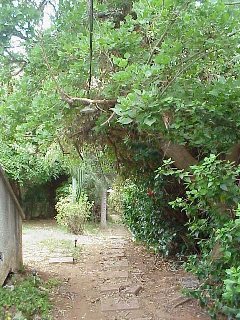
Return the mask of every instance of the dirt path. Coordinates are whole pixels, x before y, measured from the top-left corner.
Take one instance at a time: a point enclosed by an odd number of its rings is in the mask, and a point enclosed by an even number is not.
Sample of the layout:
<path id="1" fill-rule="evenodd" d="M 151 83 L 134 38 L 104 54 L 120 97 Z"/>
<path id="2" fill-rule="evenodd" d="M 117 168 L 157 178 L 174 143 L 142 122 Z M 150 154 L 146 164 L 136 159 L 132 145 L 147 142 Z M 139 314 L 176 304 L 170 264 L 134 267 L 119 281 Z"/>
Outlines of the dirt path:
<path id="1" fill-rule="evenodd" d="M 53 221 L 40 221 L 25 224 L 23 233 L 24 261 L 29 268 L 36 269 L 42 277 L 60 279 L 61 283 L 54 297 L 54 306 L 53 319 L 66 320 L 82 319 L 91 320 L 194 320 L 207 320 L 211 319 L 198 307 L 195 301 L 187 301 L 181 294 L 182 287 L 188 285 L 194 285 L 194 281 L 181 270 L 174 270 L 172 265 L 163 261 L 156 261 L 154 256 L 146 252 L 144 248 L 132 242 L 128 233 L 122 226 L 117 225 L 104 231 L 94 230 L 88 234 L 76 237 L 58 228 Z M 78 260 L 73 264 L 69 257 L 74 257 Z M 75 240 L 77 240 L 77 246 L 75 249 Z"/>

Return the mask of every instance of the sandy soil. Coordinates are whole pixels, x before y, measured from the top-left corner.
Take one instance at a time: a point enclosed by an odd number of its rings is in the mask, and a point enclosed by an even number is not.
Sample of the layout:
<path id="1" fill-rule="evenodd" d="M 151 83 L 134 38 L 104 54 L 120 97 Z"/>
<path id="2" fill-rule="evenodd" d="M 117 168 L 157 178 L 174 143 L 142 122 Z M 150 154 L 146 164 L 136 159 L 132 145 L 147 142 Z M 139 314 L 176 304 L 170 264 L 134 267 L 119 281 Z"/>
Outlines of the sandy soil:
<path id="1" fill-rule="evenodd" d="M 210 319 L 194 300 L 188 300 L 181 295 L 182 286 L 194 285 L 194 280 L 182 270 L 176 270 L 173 264 L 156 258 L 143 247 L 134 243 L 129 234 L 122 225 L 114 225 L 103 231 L 97 229 L 83 235 L 76 237 L 59 228 L 54 221 L 25 222 L 23 233 L 23 244 L 24 262 L 30 269 L 34 269 L 44 278 L 56 278 L 60 280 L 60 284 L 52 299 L 54 306 L 52 319 L 65 320 L 83 319 L 90 320 L 205 320 Z M 73 256 L 78 260 L 74 263 L 50 263 L 52 258 L 56 258 L 59 262 L 66 258 Z M 75 240 L 77 240 L 77 248 L 75 248 Z"/>

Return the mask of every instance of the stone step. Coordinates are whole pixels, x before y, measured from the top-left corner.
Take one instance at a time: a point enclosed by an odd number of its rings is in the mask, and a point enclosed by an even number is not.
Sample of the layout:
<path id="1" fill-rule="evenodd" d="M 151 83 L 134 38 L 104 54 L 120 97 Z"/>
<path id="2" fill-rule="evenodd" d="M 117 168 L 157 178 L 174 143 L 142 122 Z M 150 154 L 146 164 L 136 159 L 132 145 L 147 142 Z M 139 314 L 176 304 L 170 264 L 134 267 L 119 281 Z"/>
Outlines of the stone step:
<path id="1" fill-rule="evenodd" d="M 101 286 L 100 290 L 102 293 L 119 292 L 123 290 L 124 290 L 129 287 L 130 283 L 131 282 L 124 282 L 120 284 L 106 284 Z"/>
<path id="2" fill-rule="evenodd" d="M 126 258 L 125 252 L 123 251 L 109 251 L 105 253 L 103 257 L 104 260 L 106 261 L 106 260 L 114 258 L 114 259 L 117 258 L 121 259 L 122 258 Z"/>
<path id="3" fill-rule="evenodd" d="M 111 279 L 124 278 L 128 278 L 129 274 L 128 275 L 128 271 L 109 271 L 107 272 L 101 272 L 100 274 L 100 278 L 103 279 Z"/>
<path id="4" fill-rule="evenodd" d="M 49 264 L 65 264 L 63 263 L 70 264 L 74 264 L 75 262 L 73 257 L 53 257 L 49 259 Z"/>
<path id="5" fill-rule="evenodd" d="M 114 260 L 106 261 L 104 264 L 105 267 L 110 268 L 115 268 L 128 267 L 129 265 L 128 260 L 126 259 L 122 259 L 120 260 Z"/>
<path id="6" fill-rule="evenodd" d="M 137 299 L 135 298 L 131 298 L 130 300 L 126 301 L 117 301 L 117 300 L 112 298 L 108 298 L 103 301 L 101 301 L 101 310 L 102 312 L 113 311 L 126 311 L 135 310 L 139 309 L 139 303 Z"/>

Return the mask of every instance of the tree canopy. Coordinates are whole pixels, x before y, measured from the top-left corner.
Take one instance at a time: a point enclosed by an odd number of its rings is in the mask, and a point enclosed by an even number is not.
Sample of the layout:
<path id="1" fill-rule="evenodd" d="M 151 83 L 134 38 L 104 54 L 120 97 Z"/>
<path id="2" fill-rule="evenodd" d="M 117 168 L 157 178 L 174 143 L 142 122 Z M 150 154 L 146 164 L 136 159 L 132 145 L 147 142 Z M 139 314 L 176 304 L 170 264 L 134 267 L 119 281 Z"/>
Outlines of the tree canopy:
<path id="1" fill-rule="evenodd" d="M 89 49 L 89 16 L 88 5 L 84 0 L 76 1 L 61 1 L 54 7 L 56 12 L 52 19 L 52 25 L 49 29 L 39 28 L 47 0 L 35 6 L 32 1 L 2 2 L 1 9 L 2 23 L 0 33 L 2 55 L 0 63 L 3 67 L 1 73 L 2 84 L 1 95 L 1 141 L 14 153 L 27 151 L 27 155 L 46 153 L 49 146 L 53 143 L 68 141 L 80 149 L 85 142 L 109 146 L 116 155 L 119 162 L 132 162 L 140 149 L 144 152 L 144 146 L 150 145 L 153 153 L 160 158 L 155 160 L 158 165 L 163 157 L 172 157 L 178 168 L 186 168 L 211 153 L 220 153 L 223 159 L 229 151 L 229 158 L 237 161 L 239 154 L 239 23 L 239 6 L 227 5 L 222 1 L 160 1 L 153 0 L 98 2 L 94 3 L 94 19 L 92 75 L 90 90 L 88 85 L 90 60 Z M 21 50 L 12 49 L 16 37 L 20 40 Z"/>

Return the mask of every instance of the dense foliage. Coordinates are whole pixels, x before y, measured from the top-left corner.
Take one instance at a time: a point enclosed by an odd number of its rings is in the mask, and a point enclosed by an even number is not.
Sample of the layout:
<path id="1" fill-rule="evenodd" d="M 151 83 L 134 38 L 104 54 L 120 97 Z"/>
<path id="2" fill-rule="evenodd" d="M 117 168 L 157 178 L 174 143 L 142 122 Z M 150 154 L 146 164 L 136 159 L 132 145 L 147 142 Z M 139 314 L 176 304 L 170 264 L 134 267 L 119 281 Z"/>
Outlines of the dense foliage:
<path id="1" fill-rule="evenodd" d="M 191 291 L 192 296 L 199 298 L 200 302 L 208 307 L 211 315 L 215 318 L 221 313 L 234 318 L 239 318 L 239 282 L 240 277 L 239 266 L 240 253 L 239 249 L 240 239 L 240 231 L 239 208 L 240 196 L 238 180 L 240 169 L 235 167 L 230 163 L 217 160 L 216 156 L 212 155 L 196 166 L 192 166 L 188 172 L 181 170 L 174 170 L 170 167 L 171 161 L 166 161 L 162 167 L 158 170 L 158 174 L 171 175 L 176 175 L 183 180 L 186 187 L 186 192 L 184 197 L 178 197 L 175 201 L 169 202 L 173 207 L 177 207 L 186 212 L 189 218 L 188 225 L 189 235 L 195 245 L 195 253 L 189 256 L 186 266 L 187 270 L 196 275 L 200 281 L 200 286 L 196 289 Z"/>
<path id="2" fill-rule="evenodd" d="M 95 3 L 94 57 L 92 64 L 93 73 L 90 93 L 88 88 L 89 68 L 89 40 L 87 6 L 85 1 L 79 0 L 74 2 L 66 0 L 60 2 L 51 28 L 40 32 L 35 28 L 34 37 L 24 42 L 27 63 L 20 77 L 12 77 L 3 83 L 1 98 L 1 107 L 5 116 L 1 137 L 13 151 L 15 141 L 24 150 L 27 145 L 32 146 L 34 155 L 44 153 L 53 141 L 64 144 L 64 140 L 69 139 L 80 147 L 84 141 L 105 144 L 113 148 L 120 162 L 130 161 L 135 150 L 128 145 L 130 140 L 154 145 L 155 150 L 173 159 L 177 166 L 186 167 L 210 152 L 226 152 L 238 142 L 239 64 L 239 11 L 237 6 L 227 6 L 221 1 L 210 1 L 198 2 L 147 0 L 139 0 L 132 3 L 121 1 L 114 5 L 103 1 Z M 81 99 L 91 96 L 93 103 Z M 33 11 L 29 5 L 29 14 Z M 14 34 L 10 29 L 9 36 Z"/>
<path id="3" fill-rule="evenodd" d="M 167 256 L 183 252 L 186 247 L 182 238 L 186 237 L 186 229 L 182 223 L 178 223 L 185 217 L 181 217 L 181 213 L 178 213 L 179 217 L 172 211 L 168 207 L 166 201 L 167 197 L 164 191 L 164 182 L 157 183 L 152 180 L 148 180 L 136 179 L 134 182 L 129 180 L 126 181 L 122 190 L 122 203 L 124 220 L 130 229 L 136 239 L 143 242 L 157 253 L 161 252 L 163 255 Z"/>

